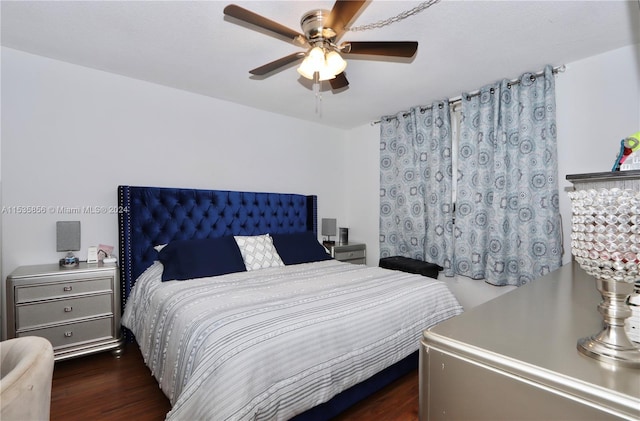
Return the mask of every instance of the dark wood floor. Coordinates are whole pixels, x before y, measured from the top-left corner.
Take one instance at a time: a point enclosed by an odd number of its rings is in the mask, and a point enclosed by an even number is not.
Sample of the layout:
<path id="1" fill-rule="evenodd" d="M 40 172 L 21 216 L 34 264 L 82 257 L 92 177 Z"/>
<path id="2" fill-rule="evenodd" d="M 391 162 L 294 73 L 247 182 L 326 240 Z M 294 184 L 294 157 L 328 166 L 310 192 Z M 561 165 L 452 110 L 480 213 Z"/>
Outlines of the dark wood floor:
<path id="1" fill-rule="evenodd" d="M 119 420 L 154 421 L 163 420 L 170 409 L 169 402 L 160 389 L 144 363 L 137 346 L 128 343 L 123 357 L 117 359 L 107 352 L 56 363 L 54 370 L 51 409 L 51 421 L 66 421 L 83 420 L 102 421 Z M 335 419 L 339 421 L 382 420 L 389 421 L 414 421 L 418 419 L 418 375 L 416 370 Z"/>

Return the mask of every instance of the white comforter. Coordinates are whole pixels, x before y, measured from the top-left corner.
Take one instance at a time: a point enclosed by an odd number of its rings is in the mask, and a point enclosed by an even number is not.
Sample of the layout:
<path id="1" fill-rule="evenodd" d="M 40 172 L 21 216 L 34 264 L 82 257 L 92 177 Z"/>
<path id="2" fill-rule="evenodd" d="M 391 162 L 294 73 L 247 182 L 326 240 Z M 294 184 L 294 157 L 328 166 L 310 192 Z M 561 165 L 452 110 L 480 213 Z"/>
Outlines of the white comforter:
<path id="1" fill-rule="evenodd" d="M 173 406 L 166 418 L 172 420 L 212 420 L 287 419 L 323 402 L 416 351 L 423 330 L 463 311 L 445 283 L 427 277 L 330 260 L 185 281 L 159 282 L 163 266 L 157 261 L 138 280 L 130 295 L 121 323 L 133 332 L 146 362 Z"/>

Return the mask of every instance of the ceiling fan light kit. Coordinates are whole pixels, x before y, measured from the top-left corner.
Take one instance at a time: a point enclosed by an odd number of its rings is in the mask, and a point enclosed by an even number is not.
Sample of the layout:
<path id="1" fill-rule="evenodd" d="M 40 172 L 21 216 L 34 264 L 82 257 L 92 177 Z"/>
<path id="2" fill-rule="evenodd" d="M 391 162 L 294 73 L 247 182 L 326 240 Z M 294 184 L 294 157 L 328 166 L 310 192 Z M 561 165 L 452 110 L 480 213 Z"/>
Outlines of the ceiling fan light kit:
<path id="1" fill-rule="evenodd" d="M 333 79 L 339 74 L 343 72 L 347 65 L 346 61 L 335 51 L 326 52 L 325 48 L 319 47 L 313 47 L 307 54 L 300 66 L 297 69 L 299 74 L 308 79 L 313 80 L 316 72 L 319 74 L 319 81 L 323 81 Z"/>
<path id="2" fill-rule="evenodd" d="M 320 82 L 329 80 L 332 90 L 336 91 L 347 87 L 349 83 L 344 72 L 348 64 L 341 55 L 358 54 L 370 56 L 379 56 L 411 58 L 416 54 L 418 42 L 393 41 L 344 42 L 340 45 L 336 44 L 340 37 L 349 29 L 347 26 L 365 5 L 366 0 L 337 0 L 331 10 L 318 9 L 305 13 L 302 17 L 300 23 L 303 33 L 298 32 L 241 7 L 232 4 L 225 7 L 224 14 L 231 17 L 267 30 L 287 39 L 295 45 L 307 48 L 306 53 L 300 52 L 292 54 L 251 70 L 251 74 L 265 77 L 302 59 L 302 63 L 298 66 L 297 71 L 303 77 L 313 81 L 313 91 L 318 95 Z M 417 13 L 440 0 L 429 0 L 408 13 L 406 12 L 391 19 L 395 22 Z M 378 27 L 375 23 L 371 28 Z M 369 28 L 363 26 L 360 30 Z"/>

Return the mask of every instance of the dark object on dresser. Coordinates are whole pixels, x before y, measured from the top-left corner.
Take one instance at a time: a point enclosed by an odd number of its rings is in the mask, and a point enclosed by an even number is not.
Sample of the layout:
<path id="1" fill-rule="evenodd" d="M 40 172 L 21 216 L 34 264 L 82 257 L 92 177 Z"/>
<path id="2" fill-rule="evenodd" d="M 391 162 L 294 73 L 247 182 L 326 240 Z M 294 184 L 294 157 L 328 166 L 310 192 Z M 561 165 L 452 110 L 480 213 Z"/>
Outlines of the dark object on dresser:
<path id="1" fill-rule="evenodd" d="M 394 256 L 390 257 L 382 258 L 379 261 L 379 267 L 421 275 L 437 279 L 439 273 L 443 268 L 439 265 L 414 259 L 401 256 Z"/>

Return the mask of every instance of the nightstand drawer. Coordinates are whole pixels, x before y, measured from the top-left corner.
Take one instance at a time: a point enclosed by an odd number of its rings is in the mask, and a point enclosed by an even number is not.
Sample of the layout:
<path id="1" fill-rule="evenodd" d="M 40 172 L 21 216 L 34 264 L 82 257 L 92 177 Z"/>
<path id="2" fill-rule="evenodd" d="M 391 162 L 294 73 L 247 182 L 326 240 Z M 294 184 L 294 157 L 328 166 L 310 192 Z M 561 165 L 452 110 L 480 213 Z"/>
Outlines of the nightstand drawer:
<path id="1" fill-rule="evenodd" d="M 74 323 L 47 328 L 31 330 L 17 333 L 17 337 L 24 336 L 40 336 L 49 340 L 52 344 L 54 349 L 61 347 L 75 345 L 90 341 L 94 341 L 107 339 L 115 337 L 112 329 L 113 323 L 113 317 L 106 318 Z"/>
<path id="2" fill-rule="evenodd" d="M 76 319 L 99 315 L 112 314 L 112 294 L 102 294 L 100 295 L 88 296 L 28 304 L 18 305 L 16 308 L 16 328 L 17 330 Z"/>
<path id="3" fill-rule="evenodd" d="M 340 260 L 346 260 L 361 259 L 365 258 L 365 253 L 366 253 L 364 249 L 359 249 L 361 250 L 345 251 L 336 251 L 335 254 L 335 259 Z"/>
<path id="4" fill-rule="evenodd" d="M 16 304 L 40 300 L 102 291 L 112 291 L 112 278 L 98 278 L 96 279 L 90 279 L 75 281 L 59 282 L 30 286 L 22 286 L 15 289 L 15 298 Z"/>

